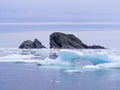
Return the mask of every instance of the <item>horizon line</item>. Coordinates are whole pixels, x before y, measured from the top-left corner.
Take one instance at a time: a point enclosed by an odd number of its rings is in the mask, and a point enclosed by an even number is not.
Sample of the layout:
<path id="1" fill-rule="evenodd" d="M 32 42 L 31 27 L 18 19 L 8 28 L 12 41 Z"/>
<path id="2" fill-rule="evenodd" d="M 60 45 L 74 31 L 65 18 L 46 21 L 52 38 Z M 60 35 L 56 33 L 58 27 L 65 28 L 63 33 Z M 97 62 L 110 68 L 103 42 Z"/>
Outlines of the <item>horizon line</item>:
<path id="1" fill-rule="evenodd" d="M 3 25 L 14 25 L 12 26 L 17 25 L 109 25 L 116 24 L 120 24 L 120 22 L 3 22 L 5 23 L 0 22 L 1 27 Z"/>

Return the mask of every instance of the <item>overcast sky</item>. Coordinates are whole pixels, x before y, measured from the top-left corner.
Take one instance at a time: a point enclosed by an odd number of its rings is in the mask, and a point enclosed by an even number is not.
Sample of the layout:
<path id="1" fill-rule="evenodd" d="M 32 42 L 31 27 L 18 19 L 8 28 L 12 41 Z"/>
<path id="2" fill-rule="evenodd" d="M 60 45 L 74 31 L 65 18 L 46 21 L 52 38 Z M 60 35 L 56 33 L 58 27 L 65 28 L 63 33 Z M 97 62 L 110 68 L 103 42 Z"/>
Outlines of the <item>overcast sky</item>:
<path id="1" fill-rule="evenodd" d="M 83 22 L 93 22 L 95 21 L 100 22 L 98 21 L 105 22 L 111 21 L 109 22 L 119 22 L 120 20 L 120 0 L 0 0 L 0 22 L 36 22 L 53 21 L 66 21 Z"/>
<path id="2" fill-rule="evenodd" d="M 77 36 L 86 43 L 89 44 L 98 44 L 103 45 L 109 47 L 119 47 L 120 45 L 119 41 L 120 29 L 120 0 L 0 0 L 0 47 L 18 47 L 21 42 L 28 39 L 34 40 L 32 39 L 37 38 L 46 46 L 49 47 L 49 35 L 53 32 L 57 31 L 71 33 L 75 34 Z M 49 25 L 42 25 L 40 24 L 42 23 L 46 23 Z M 32 25 L 30 23 L 34 24 L 36 23 L 41 25 Z M 76 23 L 80 25 L 71 25 L 72 22 L 72 24 Z M 63 24 L 61 25 L 54 25 L 57 21 L 57 24 Z M 119 23 L 116 25 L 117 24 L 112 25 L 111 23 Z M 24 24 L 29 24 L 27 25 L 22 25 Z M 103 31 L 107 29 L 108 31 Z M 118 30 L 119 31 L 114 31 L 114 30 Z M 84 25 L 82 24 L 80 23 L 84 23 Z M 110 32 L 109 30 L 113 30 L 111 31 Z M 52 23 L 52 25 L 49 24 Z M 17 23 L 18 25 L 15 24 Z"/>

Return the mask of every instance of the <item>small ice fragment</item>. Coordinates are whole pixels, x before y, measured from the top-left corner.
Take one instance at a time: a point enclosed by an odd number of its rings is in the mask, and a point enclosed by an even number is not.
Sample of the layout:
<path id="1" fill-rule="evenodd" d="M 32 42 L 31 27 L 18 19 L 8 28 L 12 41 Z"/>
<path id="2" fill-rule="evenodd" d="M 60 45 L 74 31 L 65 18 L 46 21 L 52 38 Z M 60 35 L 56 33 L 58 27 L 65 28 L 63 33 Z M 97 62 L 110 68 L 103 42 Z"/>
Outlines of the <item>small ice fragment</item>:
<path id="1" fill-rule="evenodd" d="M 95 65 L 87 65 L 82 68 L 89 69 L 99 69 L 99 66 Z"/>
<path id="2" fill-rule="evenodd" d="M 60 83 L 60 81 L 55 81 L 55 83 Z"/>
<path id="3" fill-rule="evenodd" d="M 71 73 L 82 73 L 84 71 L 80 70 L 67 70 L 64 72 Z"/>
<path id="4" fill-rule="evenodd" d="M 53 83 L 53 80 L 50 80 L 51 83 Z"/>

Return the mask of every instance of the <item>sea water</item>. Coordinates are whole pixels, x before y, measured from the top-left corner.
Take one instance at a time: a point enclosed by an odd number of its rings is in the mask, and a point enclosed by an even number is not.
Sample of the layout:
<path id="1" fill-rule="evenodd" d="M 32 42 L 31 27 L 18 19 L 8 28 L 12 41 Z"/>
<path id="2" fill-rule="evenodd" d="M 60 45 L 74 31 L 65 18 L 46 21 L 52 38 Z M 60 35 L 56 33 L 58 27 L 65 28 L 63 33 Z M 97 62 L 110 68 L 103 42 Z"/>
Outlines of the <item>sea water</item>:
<path id="1" fill-rule="evenodd" d="M 86 49 L 72 50 L 60 49 L 62 50 L 56 49 L 21 49 L 16 49 L 10 48 L 12 49 L 0 49 L 0 90 L 74 90 L 72 89 L 79 90 L 120 90 L 120 77 L 119 79 L 120 73 L 120 50 L 112 49 L 102 49 L 104 50 L 96 49 L 97 50 L 91 49 Z"/>

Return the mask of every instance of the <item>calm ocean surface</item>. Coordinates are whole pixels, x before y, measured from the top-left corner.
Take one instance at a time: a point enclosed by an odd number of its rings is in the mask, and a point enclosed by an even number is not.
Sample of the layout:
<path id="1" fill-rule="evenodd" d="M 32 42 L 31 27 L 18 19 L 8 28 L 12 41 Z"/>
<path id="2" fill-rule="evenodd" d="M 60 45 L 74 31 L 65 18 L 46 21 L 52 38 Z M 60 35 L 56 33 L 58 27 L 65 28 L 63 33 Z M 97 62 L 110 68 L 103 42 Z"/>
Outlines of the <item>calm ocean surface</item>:
<path id="1" fill-rule="evenodd" d="M 14 49 L 10 48 L 12 49 L 0 49 L 0 90 L 120 90 L 120 60 L 119 62 L 120 56 L 120 50 L 112 50 L 108 49 L 102 50 L 94 50 L 90 49 L 82 50 L 58 50 L 52 49 L 54 50 L 46 49 L 36 49 L 28 50 Z M 54 55 L 55 52 L 58 56 L 58 57 L 54 56 L 50 57 L 50 55 Z M 93 63 L 97 63 L 97 65 L 91 64 Z"/>
<path id="2" fill-rule="evenodd" d="M 80 73 L 72 73 L 72 74 L 64 72 L 64 69 L 52 69 L 43 67 L 30 64 L 24 64 L 6 63 L 0 63 L 0 90 L 120 90 L 120 70 L 118 69 L 102 70 L 92 71 Z"/>

